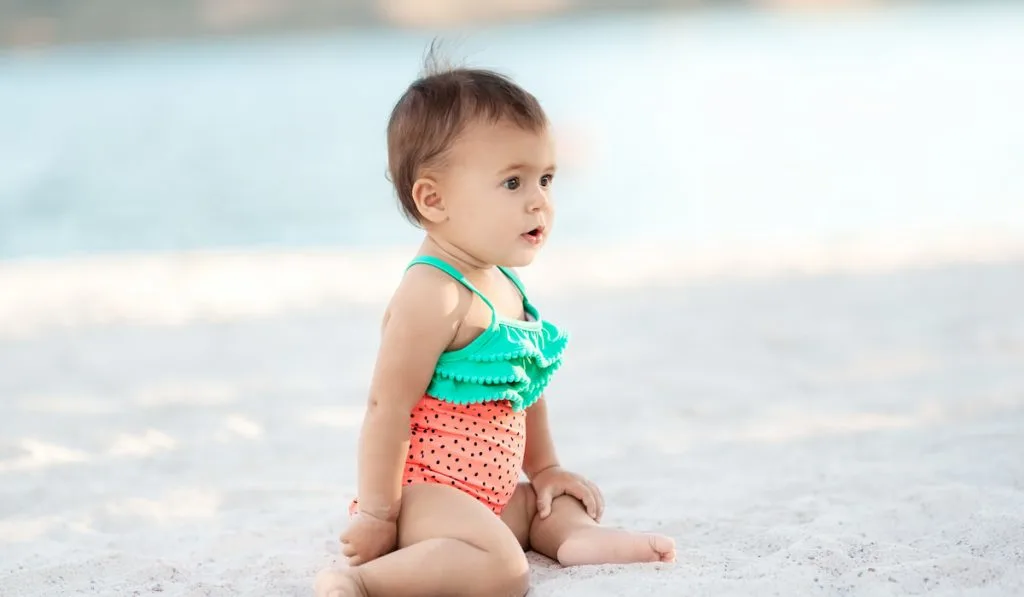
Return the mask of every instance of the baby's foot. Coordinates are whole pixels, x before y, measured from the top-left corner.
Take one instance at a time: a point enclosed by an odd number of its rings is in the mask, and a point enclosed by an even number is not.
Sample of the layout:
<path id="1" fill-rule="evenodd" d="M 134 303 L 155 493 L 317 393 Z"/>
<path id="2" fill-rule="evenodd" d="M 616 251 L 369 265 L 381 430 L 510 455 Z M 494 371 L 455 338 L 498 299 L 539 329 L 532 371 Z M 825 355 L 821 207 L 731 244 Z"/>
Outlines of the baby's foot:
<path id="1" fill-rule="evenodd" d="M 641 533 L 595 526 L 580 529 L 572 533 L 558 549 L 557 560 L 564 566 L 599 564 L 621 564 L 651 562 L 675 562 L 675 542 L 670 538 L 662 535 Z"/>
<path id="2" fill-rule="evenodd" d="M 328 568 L 320 571 L 316 576 L 314 584 L 315 597 L 368 597 L 363 586 L 358 574 L 351 569 L 338 569 Z"/>

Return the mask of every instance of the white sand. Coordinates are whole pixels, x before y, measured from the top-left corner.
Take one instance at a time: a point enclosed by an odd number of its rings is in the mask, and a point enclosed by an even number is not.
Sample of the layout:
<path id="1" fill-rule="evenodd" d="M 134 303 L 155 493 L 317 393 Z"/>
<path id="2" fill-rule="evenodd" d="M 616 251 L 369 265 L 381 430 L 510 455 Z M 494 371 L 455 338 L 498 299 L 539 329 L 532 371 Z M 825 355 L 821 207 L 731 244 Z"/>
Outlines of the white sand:
<path id="1" fill-rule="evenodd" d="M 678 564 L 565 570 L 535 557 L 533 596 L 674 595 L 1021 595 L 1024 586 L 1024 260 L 988 263 L 848 268 L 828 264 L 805 276 L 767 267 L 756 276 L 726 277 L 709 270 L 696 277 L 654 276 L 596 290 L 563 280 L 533 292 L 546 315 L 566 323 L 575 336 L 568 363 L 550 392 L 556 436 L 564 462 L 600 482 L 609 502 L 608 523 L 666 532 L 679 542 Z M 239 274 L 230 282 L 158 260 L 142 264 L 29 264 L 0 266 L 0 596 L 307 595 L 314 570 L 331 562 L 355 479 L 353 453 L 383 295 L 322 277 L 340 260 L 268 279 L 242 272 L 237 262 L 199 269 Z M 559 269 L 550 266 L 535 277 L 557 282 Z M 139 283 L 142 271 L 160 272 Z M 291 290 L 312 284 L 318 292 Z"/>

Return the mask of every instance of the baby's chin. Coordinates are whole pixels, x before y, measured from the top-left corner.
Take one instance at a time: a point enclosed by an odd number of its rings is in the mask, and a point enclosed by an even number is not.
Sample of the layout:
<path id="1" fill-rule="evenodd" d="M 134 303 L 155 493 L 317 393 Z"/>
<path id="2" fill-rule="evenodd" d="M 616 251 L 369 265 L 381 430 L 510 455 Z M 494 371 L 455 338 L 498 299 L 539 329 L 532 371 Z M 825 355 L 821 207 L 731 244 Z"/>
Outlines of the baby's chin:
<path id="1" fill-rule="evenodd" d="M 507 256 L 502 263 L 498 263 L 495 265 L 511 268 L 519 268 L 526 267 L 532 264 L 536 257 L 538 251 L 533 251 L 528 254 L 520 254 Z"/>

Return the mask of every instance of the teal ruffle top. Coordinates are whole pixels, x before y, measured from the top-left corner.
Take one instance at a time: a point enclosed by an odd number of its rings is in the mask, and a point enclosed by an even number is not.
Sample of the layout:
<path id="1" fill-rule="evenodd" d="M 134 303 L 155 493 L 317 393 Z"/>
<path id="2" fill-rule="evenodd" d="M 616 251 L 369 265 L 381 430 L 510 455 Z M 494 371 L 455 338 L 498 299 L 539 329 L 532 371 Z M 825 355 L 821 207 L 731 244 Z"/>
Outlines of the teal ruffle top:
<path id="1" fill-rule="evenodd" d="M 461 405 L 508 400 L 515 411 L 525 410 L 539 399 L 550 382 L 555 371 L 561 366 L 568 335 L 551 322 L 542 319 L 527 297 L 522 282 L 511 270 L 498 266 L 520 292 L 529 320 L 515 320 L 500 316 L 491 302 L 458 271 L 446 262 L 431 256 L 419 256 L 408 265 L 426 264 L 444 271 L 479 297 L 490 308 L 492 316 L 490 326 L 469 344 L 461 349 L 445 352 L 440 356 L 426 394 L 440 400 Z"/>

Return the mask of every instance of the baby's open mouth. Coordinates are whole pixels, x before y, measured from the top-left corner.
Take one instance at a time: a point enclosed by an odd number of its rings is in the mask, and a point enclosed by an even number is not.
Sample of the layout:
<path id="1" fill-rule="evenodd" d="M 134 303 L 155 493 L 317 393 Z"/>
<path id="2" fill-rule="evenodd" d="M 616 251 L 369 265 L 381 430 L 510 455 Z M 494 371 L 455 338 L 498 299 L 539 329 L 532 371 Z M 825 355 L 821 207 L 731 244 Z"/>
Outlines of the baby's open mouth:
<path id="1" fill-rule="evenodd" d="M 520 235 L 525 239 L 530 242 L 534 243 L 538 243 L 542 239 L 544 232 L 544 226 L 540 226 Z"/>

